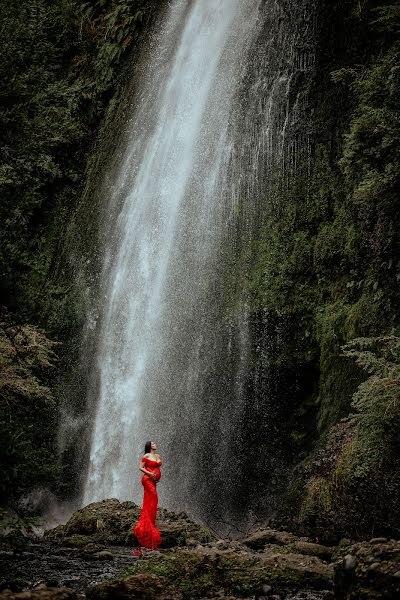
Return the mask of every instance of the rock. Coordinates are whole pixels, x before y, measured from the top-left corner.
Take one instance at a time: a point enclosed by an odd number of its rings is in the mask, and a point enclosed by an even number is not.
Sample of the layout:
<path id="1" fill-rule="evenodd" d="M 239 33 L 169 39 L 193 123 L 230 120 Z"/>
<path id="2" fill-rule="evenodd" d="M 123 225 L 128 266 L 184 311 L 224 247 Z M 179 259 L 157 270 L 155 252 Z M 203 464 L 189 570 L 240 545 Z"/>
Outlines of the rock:
<path id="1" fill-rule="evenodd" d="M 136 541 L 132 532 L 132 527 L 139 517 L 142 509 L 132 502 L 119 502 L 116 498 L 93 503 L 75 512 L 65 525 L 60 525 L 53 529 L 46 532 L 45 537 L 58 543 L 76 547 L 83 547 L 89 544 L 114 545 L 134 545 Z M 185 513 L 176 514 L 160 509 L 157 524 L 160 530 L 163 541 L 163 547 L 167 548 L 186 545 L 188 539 L 195 540 L 195 544 L 211 542 L 214 538 L 213 534 L 206 528 L 191 521 Z"/>
<path id="2" fill-rule="evenodd" d="M 255 550 L 264 549 L 267 544 L 286 545 L 296 541 L 296 536 L 288 532 L 282 531 L 278 531 L 268 528 L 260 529 L 251 534 L 244 539 L 243 540 L 243 544 Z"/>
<path id="3" fill-rule="evenodd" d="M 104 560 L 113 560 L 114 558 L 114 556 L 112 552 L 105 550 L 101 550 L 103 551 L 97 552 L 94 555 L 94 556 L 99 559 Z"/>
<path id="4" fill-rule="evenodd" d="M 351 554 L 346 555 L 343 559 L 338 561 L 335 565 L 334 587 L 336 598 L 343 600 L 370 600 L 378 598 L 384 598 L 391 599 L 400 598 L 400 578 L 395 575 L 399 572 L 400 558 L 400 542 L 389 542 L 384 538 L 379 538 L 386 541 L 379 542 L 377 537 L 370 542 L 361 542 L 353 545 L 350 549 Z"/>
<path id="5" fill-rule="evenodd" d="M 280 553 L 275 551 L 271 548 L 267 548 L 260 556 L 260 562 L 270 566 L 274 566 L 275 572 L 281 571 L 286 574 L 290 581 L 296 581 L 298 585 L 308 586 L 319 589 L 330 589 L 332 584 L 334 569 L 329 565 L 317 557 L 311 556 L 301 555 L 293 553 Z"/>
<path id="6" fill-rule="evenodd" d="M 7 590 L 9 590 L 15 592 L 21 592 L 25 589 L 29 587 L 29 581 L 20 579 L 8 580 L 10 579 L 6 579 L 0 582 L 0 591 Z"/>
<path id="7" fill-rule="evenodd" d="M 386 543 L 388 541 L 387 538 L 381 537 L 376 537 L 378 538 L 373 538 L 368 542 L 371 544 L 377 544 Z"/>
<path id="8" fill-rule="evenodd" d="M 42 534 L 42 529 L 36 526 L 25 519 L 19 517 L 19 516 L 13 509 L 9 508 L 0 507 L 0 539 L 2 545 L 16 548 L 23 547 L 31 540 L 35 542 Z"/>
<path id="9" fill-rule="evenodd" d="M 355 569 L 357 564 L 355 557 L 349 554 L 347 555 L 346 555 L 343 561 L 343 567 L 345 571 L 351 571 Z"/>
<path id="10" fill-rule="evenodd" d="M 323 545 L 305 541 L 298 540 L 290 544 L 290 548 L 294 551 L 303 554 L 307 555 L 316 556 L 324 560 L 331 560 L 333 554 L 335 549 L 331 547 L 328 547 Z"/>
<path id="11" fill-rule="evenodd" d="M 92 539 L 90 536 L 86 535 L 79 535 L 75 534 L 64 538 L 63 541 L 63 545 L 71 547 L 75 547 L 80 548 L 92 543 Z"/>
<path id="12" fill-rule="evenodd" d="M 283 554 L 267 550 L 261 554 L 255 554 L 247 550 L 240 553 L 232 551 L 227 541 L 228 549 L 200 546 L 195 549 L 179 549 L 163 553 L 159 556 L 136 562 L 130 568 L 131 576 L 90 587 L 86 594 L 90 600 L 112 600 L 116 596 L 123 599 L 137 598 L 142 586 L 142 577 L 149 575 L 164 578 L 162 587 L 159 579 L 155 579 L 154 596 L 148 595 L 148 598 L 159 598 L 161 588 L 165 597 L 206 598 L 230 597 L 244 598 L 267 596 L 273 587 L 276 594 L 282 593 L 286 590 L 299 588 L 328 589 L 332 588 L 333 569 L 316 557 L 294 554 Z M 137 577 L 133 580 L 128 579 L 133 575 Z"/>
<path id="13" fill-rule="evenodd" d="M 109 581 L 90 587 L 86 593 L 88 600 L 115 600 L 116 597 L 120 600 L 182 600 L 182 594 L 168 591 L 166 578 L 146 573 L 142 573 L 127 577 L 123 579 Z"/>
<path id="14" fill-rule="evenodd" d="M 195 541 L 196 545 L 210 542 L 214 540 L 215 536 L 206 528 L 198 525 L 191 521 L 187 517 L 181 521 L 178 520 L 168 521 L 157 520 L 157 524 L 160 530 L 163 548 L 169 548 L 177 546 L 183 546 L 187 545 L 187 541 L 191 539 L 191 546 Z"/>
<path id="15" fill-rule="evenodd" d="M 53 530 L 46 531 L 46 537 L 52 539 L 62 541 L 68 540 L 69 545 L 75 545 L 76 536 L 79 536 L 84 541 L 95 543 L 101 543 L 109 545 L 122 545 L 126 544 L 133 524 L 139 517 L 140 513 L 140 508 L 132 502 L 120 502 L 116 499 L 110 499 L 92 503 L 85 507 L 75 512 L 64 526 L 59 526 Z"/>
<path id="16" fill-rule="evenodd" d="M 37 588 L 32 590 L 21 592 L 14 592 L 10 590 L 5 590 L 0 593 L 0 600 L 78 600 L 77 594 L 72 590 L 65 588 L 46 587 L 45 585 L 41 585 Z"/>
<path id="17" fill-rule="evenodd" d="M 106 546 L 103 544 L 98 544 L 91 542 L 87 543 L 89 544 L 84 545 L 83 550 L 84 553 L 88 555 L 97 553 L 106 549 Z"/>

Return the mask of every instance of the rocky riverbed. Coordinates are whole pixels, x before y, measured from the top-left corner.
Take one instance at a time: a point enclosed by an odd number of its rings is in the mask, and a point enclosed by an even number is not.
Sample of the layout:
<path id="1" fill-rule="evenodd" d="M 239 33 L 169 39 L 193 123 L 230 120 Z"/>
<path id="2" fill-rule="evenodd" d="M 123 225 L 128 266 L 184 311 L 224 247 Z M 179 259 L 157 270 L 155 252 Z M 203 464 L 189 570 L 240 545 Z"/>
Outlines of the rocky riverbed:
<path id="1" fill-rule="evenodd" d="M 158 523 L 163 539 L 163 548 L 144 557 L 133 557 L 132 551 L 136 542 L 130 530 L 140 511 L 135 504 L 112 499 L 92 504 L 74 513 L 67 523 L 46 532 L 42 538 L 20 528 L 5 528 L 0 547 L 0 600 L 71 600 L 85 597 L 91 600 L 156 600 L 184 600 L 208 598 L 267 600 L 306 600 L 400 598 L 400 542 L 381 538 L 353 545 L 348 541 L 334 548 L 324 546 L 306 538 L 298 538 L 289 532 L 261 528 L 240 540 L 219 539 L 208 529 L 193 522 L 184 513 L 176 514 L 160 509 Z"/>

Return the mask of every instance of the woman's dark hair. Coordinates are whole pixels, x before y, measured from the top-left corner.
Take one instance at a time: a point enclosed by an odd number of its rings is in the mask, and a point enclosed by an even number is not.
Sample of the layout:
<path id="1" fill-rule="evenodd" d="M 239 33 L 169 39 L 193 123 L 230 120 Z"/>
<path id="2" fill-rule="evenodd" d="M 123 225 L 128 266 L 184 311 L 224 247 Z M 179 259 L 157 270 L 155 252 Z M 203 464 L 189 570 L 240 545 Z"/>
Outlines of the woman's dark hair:
<path id="1" fill-rule="evenodd" d="M 151 451 L 151 443 L 152 443 L 151 441 L 147 441 L 145 444 L 145 454 L 150 453 Z"/>

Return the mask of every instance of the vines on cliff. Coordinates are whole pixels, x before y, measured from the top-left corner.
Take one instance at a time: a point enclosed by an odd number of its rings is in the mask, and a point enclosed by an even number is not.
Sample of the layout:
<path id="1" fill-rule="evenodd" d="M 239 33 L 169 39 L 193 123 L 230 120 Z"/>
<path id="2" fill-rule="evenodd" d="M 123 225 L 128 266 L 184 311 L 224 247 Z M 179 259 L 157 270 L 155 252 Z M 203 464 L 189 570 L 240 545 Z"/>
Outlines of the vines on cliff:
<path id="1" fill-rule="evenodd" d="M 60 372 L 67 373 L 76 360 L 79 337 L 85 317 L 77 278 L 79 266 L 71 261 L 70 252 L 79 227 L 77 212 L 101 123 L 111 105 L 128 58 L 132 60 L 146 30 L 159 9 L 159 3 L 154 0 L 115 0 L 84 3 L 79 0 L 59 0 L 49 3 L 37 0 L 22 3 L 1 4 L 0 17 L 3 42 L 0 51 L 0 75 L 3 83 L 0 98 L 0 128 L 3 134 L 0 144 L 0 219 L 2 223 L 0 242 L 1 304 L 12 311 L 14 322 L 28 329 L 37 326 L 46 329 L 43 334 L 64 342 L 57 367 L 47 382 L 54 404 L 51 410 L 27 410 L 25 417 L 14 402 L 9 387 L 2 388 L 3 400 L 14 408 L 13 418 L 2 417 L 3 438 L 14 456 L 7 455 L 11 465 L 6 477 L 4 501 L 25 492 L 34 484 L 30 461 L 37 459 L 39 467 L 38 483 L 53 485 L 55 460 L 58 450 L 56 436 L 62 386 L 56 387 L 54 380 Z M 35 450 L 33 431 L 46 440 L 44 453 Z M 74 486 L 73 460 L 68 457 L 69 484 Z M 2 344 L 0 359 L 7 361 L 7 348 Z M 75 402 L 83 404 L 78 396 Z"/>
<path id="2" fill-rule="evenodd" d="M 58 344 L 48 339 L 42 330 L 30 325 L 17 325 L 9 314 L 3 310 L 0 319 L 0 427 L 2 432 L 0 445 L 1 467 L 2 474 L 0 488 L 2 504 L 18 499 L 28 489 L 59 484 L 60 469 L 54 457 L 53 438 L 53 430 L 57 423 L 57 403 L 48 384 L 47 371 L 53 368 L 57 359 L 55 351 Z"/>
<path id="3" fill-rule="evenodd" d="M 296 253 L 311 253 L 312 258 L 305 269 L 294 266 L 293 283 L 299 298 L 290 290 L 280 306 L 289 306 L 294 313 L 302 311 L 306 313 L 296 322 L 301 326 L 295 345 L 300 367 L 307 364 L 307 347 L 315 350 L 310 360 L 317 363 L 319 371 L 315 438 L 318 450 L 307 457 L 294 479 L 289 495 L 292 514 L 298 500 L 302 506 L 294 520 L 329 535 L 347 535 L 362 536 L 380 532 L 398 531 L 399 525 L 392 502 L 400 494 L 400 482 L 392 466 L 398 461 L 398 448 L 385 436 L 381 439 L 385 421 L 383 413 L 385 404 L 382 390 L 369 379 L 353 394 L 364 377 L 342 353 L 341 347 L 355 338 L 366 337 L 372 345 L 384 336 L 398 335 L 400 324 L 398 310 L 400 275 L 399 199 L 400 181 L 400 116 L 397 99 L 400 91 L 399 67 L 400 61 L 398 34 L 400 21 L 400 13 L 396 4 L 381 6 L 366 2 L 350 15 L 343 35 L 352 42 L 352 55 L 342 56 L 339 49 L 326 55 L 317 95 L 316 136 L 310 194 L 302 201 L 309 217 L 297 223 L 303 231 L 303 252 L 297 248 Z M 387 408 L 398 436 L 400 416 L 395 403 Z M 359 362 L 363 360 L 358 342 L 351 342 L 354 356 L 360 351 Z M 355 408 L 359 416 L 346 420 Z M 291 426 L 296 434 L 297 421 L 293 420 Z M 309 410 L 308 419 L 314 419 L 316 414 Z M 308 284 L 303 285 L 306 273 L 310 276 Z M 306 332 L 301 322 L 309 322 Z"/>

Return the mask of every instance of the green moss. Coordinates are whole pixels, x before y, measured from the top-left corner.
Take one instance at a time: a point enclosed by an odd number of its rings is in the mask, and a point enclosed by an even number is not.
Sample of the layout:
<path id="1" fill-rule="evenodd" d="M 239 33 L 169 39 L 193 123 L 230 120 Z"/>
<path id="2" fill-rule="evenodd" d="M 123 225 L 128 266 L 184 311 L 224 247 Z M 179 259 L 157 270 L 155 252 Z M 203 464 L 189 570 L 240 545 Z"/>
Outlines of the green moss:
<path id="1" fill-rule="evenodd" d="M 15 501 L 20 495 L 28 492 L 31 487 L 41 485 L 56 486 L 59 482 L 60 471 L 55 459 L 56 442 L 54 425 L 57 417 L 57 402 L 47 383 L 48 373 L 54 366 L 57 360 L 55 349 L 58 344 L 48 339 L 43 331 L 30 325 L 17 325 L 9 314 L 3 312 L 0 316 L 0 427 L 2 432 L 0 444 L 1 466 L 2 476 L 0 486 L 1 502 L 6 504 Z"/>
<path id="2" fill-rule="evenodd" d="M 297 588 L 309 578 L 313 586 L 326 585 L 326 581 L 321 576 L 321 582 L 316 575 L 299 572 L 292 570 L 259 564 L 250 557 L 235 556 L 235 554 L 204 555 L 186 551 L 176 551 L 176 552 L 139 562 L 126 570 L 122 576 L 145 574 L 151 574 L 166 580 L 169 589 L 182 593 L 183 598 L 199 598 L 223 588 L 227 595 L 247 596 L 261 593 L 263 585 L 268 584 L 273 585 L 277 591 L 289 588 Z"/>
<path id="3" fill-rule="evenodd" d="M 91 536 L 81 535 L 75 535 L 77 534 L 63 538 L 63 544 L 67 546 L 80 548 L 85 546 L 93 542 L 93 538 Z"/>
<path id="4" fill-rule="evenodd" d="M 306 519 L 309 514 L 313 514 L 317 512 L 329 512 L 332 507 L 332 487 L 329 481 L 321 477 L 312 478 L 307 484 L 305 491 L 305 496 L 300 511 L 300 518 Z"/>
<path id="5" fill-rule="evenodd" d="M 70 414 L 82 409 L 77 400 L 85 395 L 81 382 L 85 378 L 70 373 L 79 361 L 79 341 L 91 301 L 89 292 L 96 266 L 88 278 L 87 266 L 97 253 L 96 207 L 89 197 L 85 197 L 85 219 L 80 209 L 86 181 L 90 182 L 98 162 L 98 135 L 103 123 L 108 125 L 121 101 L 121 95 L 138 48 L 163 4 L 155 0 L 136 0 L 128 4 L 121 0 L 111 0 L 89 3 L 78 0 L 59 0 L 49 3 L 39 0 L 0 7 L 0 17 L 3 29 L 3 42 L 0 52 L 0 74 L 2 81 L 2 95 L 0 105 L 0 128 L 4 133 L 0 145 L 0 183 L 1 201 L 0 263 L 2 304 L 12 311 L 17 322 L 45 327 L 47 335 L 64 342 L 59 356 L 63 379 L 53 375 L 50 386 L 56 398 L 68 397 Z M 59 495 L 70 494 L 76 483 L 76 456 L 85 452 L 80 442 L 78 448 L 62 447 L 64 483 L 58 490 Z M 16 472 L 20 472 L 17 456 L 21 456 L 23 441 L 14 430 L 6 444 L 13 448 L 17 439 L 19 449 L 10 462 Z M 50 421 L 43 425 L 38 414 L 25 427 L 45 431 Z M 53 432 L 57 429 L 56 415 L 50 419 Z M 48 482 L 54 479 L 49 471 Z M 81 235 L 83 228 L 87 237 Z"/>

